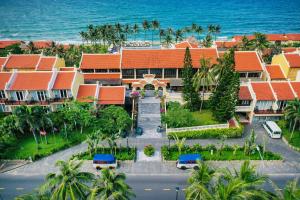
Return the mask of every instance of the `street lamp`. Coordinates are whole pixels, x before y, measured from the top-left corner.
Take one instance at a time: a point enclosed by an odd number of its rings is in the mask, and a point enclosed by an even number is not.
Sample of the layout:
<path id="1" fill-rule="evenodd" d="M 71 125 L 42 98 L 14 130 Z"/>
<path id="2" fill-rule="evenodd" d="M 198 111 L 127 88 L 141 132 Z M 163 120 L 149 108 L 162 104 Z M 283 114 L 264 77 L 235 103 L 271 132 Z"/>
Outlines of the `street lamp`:
<path id="1" fill-rule="evenodd" d="M 176 200 L 178 200 L 178 197 L 179 187 L 175 187 L 176 193 Z"/>

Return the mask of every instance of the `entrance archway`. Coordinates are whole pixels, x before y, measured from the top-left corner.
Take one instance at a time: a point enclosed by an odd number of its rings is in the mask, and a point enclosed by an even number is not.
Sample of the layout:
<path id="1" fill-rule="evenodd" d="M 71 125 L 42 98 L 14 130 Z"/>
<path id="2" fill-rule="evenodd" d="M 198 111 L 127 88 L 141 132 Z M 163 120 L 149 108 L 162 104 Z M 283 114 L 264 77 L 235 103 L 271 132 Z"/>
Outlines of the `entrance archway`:
<path id="1" fill-rule="evenodd" d="M 145 92 L 149 91 L 149 95 L 151 95 L 151 96 L 155 94 L 155 90 L 156 91 L 160 89 L 161 90 L 162 88 L 162 92 L 164 96 L 166 93 L 166 83 L 157 79 L 155 79 L 155 75 L 153 74 L 144 74 L 143 77 L 145 78 L 138 81 L 132 83 L 133 92 L 137 90 L 137 88 L 144 88 Z M 146 96 L 148 96 L 147 93 Z"/>

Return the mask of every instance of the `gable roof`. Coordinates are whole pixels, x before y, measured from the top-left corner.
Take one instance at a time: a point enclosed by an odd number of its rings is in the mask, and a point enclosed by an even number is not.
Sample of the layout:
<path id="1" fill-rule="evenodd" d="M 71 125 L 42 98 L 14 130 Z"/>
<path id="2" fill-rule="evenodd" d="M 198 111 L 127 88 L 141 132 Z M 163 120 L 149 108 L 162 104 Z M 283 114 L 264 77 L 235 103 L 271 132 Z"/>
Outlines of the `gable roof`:
<path id="1" fill-rule="evenodd" d="M 285 53 L 284 55 L 289 64 L 291 68 L 300 68 L 300 54 L 298 53 Z"/>
<path id="2" fill-rule="evenodd" d="M 0 71 L 2 67 L 3 64 L 4 66 L 5 61 L 6 63 L 7 57 L 0 57 Z"/>
<path id="3" fill-rule="evenodd" d="M 107 104 L 114 105 L 123 105 L 125 102 L 125 86 L 101 86 L 99 89 L 98 104 L 105 105 L 109 105 Z"/>
<path id="4" fill-rule="evenodd" d="M 35 69 L 38 63 L 41 56 L 40 54 L 13 54 L 8 57 L 8 60 L 6 64 L 5 63 L 5 68 L 8 69 Z"/>
<path id="5" fill-rule="evenodd" d="M 80 85 L 78 90 L 77 97 L 76 99 L 81 102 L 90 102 L 88 103 L 94 102 L 94 100 L 96 93 L 97 88 L 97 84 L 83 84 L 81 85 Z"/>
<path id="6" fill-rule="evenodd" d="M 273 89 L 275 94 L 276 94 L 278 100 L 292 100 L 296 97 L 295 96 L 288 82 L 271 82 L 271 85 Z"/>
<path id="7" fill-rule="evenodd" d="M 300 34 L 298 33 L 291 33 L 287 34 L 265 34 L 268 41 L 300 41 Z M 239 35 L 232 37 L 237 41 L 241 41 L 244 36 L 240 35 Z M 247 35 L 246 37 L 250 40 L 251 40 L 255 39 L 254 35 Z"/>
<path id="8" fill-rule="evenodd" d="M 0 49 L 3 49 L 14 44 L 21 44 L 21 41 L 19 40 L 1 40 L 0 43 Z"/>
<path id="9" fill-rule="evenodd" d="M 297 48 L 295 47 L 283 47 L 282 50 L 282 52 L 287 53 L 291 53 L 297 51 Z"/>
<path id="10" fill-rule="evenodd" d="M 42 49 L 51 47 L 52 43 L 52 41 L 42 40 L 38 41 L 33 41 L 34 47 L 38 49 Z"/>
<path id="11" fill-rule="evenodd" d="M 253 100 L 253 99 L 249 90 L 248 86 L 240 86 L 239 93 L 239 100 Z"/>
<path id="12" fill-rule="evenodd" d="M 80 66 L 81 69 L 120 69 L 120 54 L 83 54 L 82 56 L 82 60 Z"/>
<path id="13" fill-rule="evenodd" d="M 286 79 L 286 78 L 280 66 L 281 65 L 266 65 L 266 69 L 270 76 L 271 80 L 282 80 Z"/>
<path id="14" fill-rule="evenodd" d="M 241 43 L 238 41 L 216 41 L 215 43 L 218 49 L 219 48 L 231 48 L 239 45 Z"/>
<path id="15" fill-rule="evenodd" d="M 106 79 L 119 79 L 121 78 L 121 74 L 119 73 L 94 73 L 96 74 L 90 73 L 85 73 L 87 74 L 83 74 L 85 80 L 91 80 Z"/>
<path id="16" fill-rule="evenodd" d="M 290 82 L 292 87 L 296 94 L 297 94 L 298 98 L 300 98 L 300 82 Z"/>
<path id="17" fill-rule="evenodd" d="M 75 77 L 75 72 L 71 72 L 65 71 L 67 72 L 61 71 L 60 70 L 57 74 L 54 84 L 52 89 L 61 90 L 66 89 L 70 89 L 72 88 L 72 84 Z"/>
<path id="18" fill-rule="evenodd" d="M 53 72 L 17 72 L 11 85 L 8 89 L 11 90 L 46 90 L 48 89 L 48 85 L 51 79 Z"/>
<path id="19" fill-rule="evenodd" d="M 268 82 L 252 82 L 251 85 L 256 96 L 257 101 L 258 100 L 265 101 L 272 101 L 276 100 L 272 90 Z"/>
<path id="20" fill-rule="evenodd" d="M 12 74 L 13 73 L 7 72 L 0 72 L 0 90 L 4 90 L 7 82 L 8 82 Z"/>
<path id="21" fill-rule="evenodd" d="M 235 71 L 240 72 L 259 71 L 263 71 L 262 63 L 261 63 L 256 51 L 235 51 Z"/>
<path id="22" fill-rule="evenodd" d="M 188 47 L 189 48 L 197 48 L 199 47 L 195 44 L 191 43 L 188 41 L 182 41 L 182 42 L 175 44 L 175 48 L 184 48 L 184 49 Z"/>
<path id="23" fill-rule="evenodd" d="M 51 71 L 53 68 L 56 61 L 56 57 L 42 57 L 40 60 L 36 69 L 39 71 Z"/>
<path id="24" fill-rule="evenodd" d="M 183 64 L 185 52 L 185 49 L 142 49 L 144 50 L 138 49 L 124 49 L 122 52 L 122 58 L 121 65 L 122 69 L 143 68 L 183 68 Z M 204 57 L 204 58 L 211 59 L 211 64 L 216 64 L 217 62 L 218 54 L 216 48 L 192 48 L 190 50 L 194 68 L 200 66 L 200 59 Z"/>

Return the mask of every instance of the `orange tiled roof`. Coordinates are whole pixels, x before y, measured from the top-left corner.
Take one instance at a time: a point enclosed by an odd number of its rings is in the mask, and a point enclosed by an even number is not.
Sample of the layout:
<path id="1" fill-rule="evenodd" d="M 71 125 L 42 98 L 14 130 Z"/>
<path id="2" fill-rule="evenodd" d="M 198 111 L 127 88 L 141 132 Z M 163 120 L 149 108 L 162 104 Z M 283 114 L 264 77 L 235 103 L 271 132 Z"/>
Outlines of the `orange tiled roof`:
<path id="1" fill-rule="evenodd" d="M 52 89 L 56 89 L 57 90 L 62 89 L 60 90 L 66 89 L 70 89 L 72 88 L 72 84 L 75 77 L 75 72 L 58 72 Z"/>
<path id="2" fill-rule="evenodd" d="M 300 34 L 294 33 L 296 34 L 265 34 L 268 41 L 300 41 Z M 239 35 L 232 37 L 237 41 L 241 41 L 243 37 L 244 36 Z M 246 37 L 250 40 L 254 39 L 255 38 L 254 35 L 249 35 Z"/>
<path id="3" fill-rule="evenodd" d="M 300 97 L 300 82 L 290 82 L 292 87 L 297 95 L 299 99 Z"/>
<path id="4" fill-rule="evenodd" d="M 76 71 L 77 68 L 73 67 L 60 67 L 59 70 L 62 71 Z"/>
<path id="5" fill-rule="evenodd" d="M 236 41 L 242 41 L 242 40 L 244 36 L 245 35 L 237 35 L 232 38 Z M 246 37 L 250 40 L 251 40 L 255 39 L 254 35 L 247 35 Z"/>
<path id="6" fill-rule="evenodd" d="M 282 48 L 282 51 L 285 53 L 289 53 L 294 52 L 298 49 L 294 47 L 284 47 L 286 48 Z"/>
<path id="7" fill-rule="evenodd" d="M 105 79 L 120 79 L 121 75 L 120 73 L 98 73 L 94 74 L 86 73 L 87 74 L 82 74 L 84 75 L 84 79 L 86 80 L 90 80 Z"/>
<path id="8" fill-rule="evenodd" d="M 236 51 L 235 54 L 235 70 L 239 72 L 260 71 L 263 71 L 262 65 L 256 52 L 254 51 Z"/>
<path id="9" fill-rule="evenodd" d="M 83 54 L 82 57 L 82 61 L 80 67 L 82 69 L 120 69 L 120 54 Z"/>
<path id="10" fill-rule="evenodd" d="M 295 97 L 291 88 L 288 82 L 271 82 L 271 85 L 273 89 L 275 94 L 276 94 L 278 100 L 293 100 Z"/>
<path id="11" fill-rule="evenodd" d="M 123 105 L 125 102 L 125 87 L 123 86 L 103 86 L 99 88 L 98 104 L 105 105 L 111 104 L 112 105 Z"/>
<path id="12" fill-rule="evenodd" d="M 0 69 L 1 71 L 2 66 L 5 62 L 7 59 L 7 57 L 0 57 Z"/>
<path id="13" fill-rule="evenodd" d="M 40 58 L 40 54 L 23 54 L 21 55 L 10 55 L 8 58 L 8 60 L 5 66 L 6 69 L 35 69 L 37 64 L 38 64 Z"/>
<path id="14" fill-rule="evenodd" d="M 266 65 L 266 69 L 270 76 L 271 80 L 286 79 L 286 78 L 280 66 L 278 65 Z"/>
<path id="15" fill-rule="evenodd" d="M 51 71 L 53 68 L 56 61 L 56 57 L 42 57 L 37 67 L 37 70 L 40 71 Z"/>
<path id="16" fill-rule="evenodd" d="M 286 34 L 289 39 L 289 40 L 294 41 L 300 41 L 300 33 L 293 33 L 295 34 L 291 33 L 290 34 Z"/>
<path id="17" fill-rule="evenodd" d="M 81 102 L 93 102 L 95 97 L 97 86 L 96 84 L 87 84 L 83 85 L 80 85 L 78 91 L 77 96 L 77 100 Z"/>
<path id="18" fill-rule="evenodd" d="M 182 41 L 182 42 L 175 44 L 175 48 L 184 48 L 184 49 L 188 47 L 191 48 L 197 48 L 199 47 L 195 44 L 191 43 L 187 41 Z"/>
<path id="19" fill-rule="evenodd" d="M 252 82 L 251 85 L 256 96 L 256 99 L 262 101 L 273 101 L 275 100 L 275 96 L 274 96 L 271 88 L 268 82 Z"/>
<path id="20" fill-rule="evenodd" d="M 217 41 L 215 42 L 217 47 L 220 48 L 231 48 L 239 45 L 241 43 L 238 41 Z"/>
<path id="21" fill-rule="evenodd" d="M 46 90 L 48 89 L 48 85 L 50 81 L 52 76 L 52 72 L 18 72 L 15 77 L 13 82 L 9 89 L 10 90 Z"/>
<path id="22" fill-rule="evenodd" d="M 52 41 L 33 41 L 34 47 L 38 49 L 42 49 L 51 47 L 52 43 Z"/>
<path id="23" fill-rule="evenodd" d="M 250 92 L 248 86 L 240 86 L 239 93 L 239 100 L 253 100 Z"/>
<path id="24" fill-rule="evenodd" d="M 185 49 L 146 49 L 142 50 L 132 49 L 124 49 L 122 52 L 122 57 L 121 66 L 123 69 L 140 68 L 183 68 L 183 64 Z M 190 49 L 192 59 L 194 67 L 200 67 L 200 59 L 204 57 L 204 58 L 211 59 L 211 64 L 216 64 L 218 56 L 216 48 L 196 48 L 194 49 Z"/>
<path id="25" fill-rule="evenodd" d="M 12 73 L 8 72 L 0 72 L 0 90 L 4 90 L 5 88 L 6 83 L 8 82 L 10 78 Z"/>
<path id="26" fill-rule="evenodd" d="M 284 54 L 291 68 L 300 68 L 300 54 L 294 53 L 286 53 L 288 54 Z"/>
<path id="27" fill-rule="evenodd" d="M 14 44 L 19 44 L 22 42 L 18 40 L 1 40 L 0 43 L 0 49 L 3 49 Z"/>

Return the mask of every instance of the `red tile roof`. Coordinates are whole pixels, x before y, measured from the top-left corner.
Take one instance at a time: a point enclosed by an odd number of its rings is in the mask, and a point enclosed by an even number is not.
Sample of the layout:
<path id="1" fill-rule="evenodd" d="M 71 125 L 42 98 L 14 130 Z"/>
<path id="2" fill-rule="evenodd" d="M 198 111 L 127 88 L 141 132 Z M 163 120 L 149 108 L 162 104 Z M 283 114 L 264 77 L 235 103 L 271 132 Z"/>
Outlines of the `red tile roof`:
<path id="1" fill-rule="evenodd" d="M 220 48 L 231 48 L 239 45 L 241 43 L 238 41 L 217 41 L 215 42 L 217 47 Z"/>
<path id="2" fill-rule="evenodd" d="M 7 57 L 0 57 L 0 71 L 2 67 L 2 65 L 4 65 L 4 64 L 7 59 Z"/>
<path id="3" fill-rule="evenodd" d="M 122 52 L 122 60 L 121 64 L 122 68 L 126 69 L 135 68 L 183 68 L 183 62 L 185 53 L 185 49 L 146 49 L 142 50 L 132 49 L 124 49 Z M 204 58 L 211 59 L 211 64 L 216 64 L 218 56 L 216 48 L 196 48 L 194 49 L 190 49 L 191 54 L 194 67 L 200 67 L 200 59 L 204 57 Z"/>
<path id="4" fill-rule="evenodd" d="M 254 51 L 236 51 L 235 54 L 235 70 L 239 72 L 259 71 L 263 71 L 263 68 L 258 56 L 256 52 Z"/>
<path id="5" fill-rule="evenodd" d="M 300 41 L 300 34 L 265 34 L 267 38 L 268 41 Z M 237 41 L 241 41 L 243 37 L 244 36 L 239 35 L 237 36 L 232 37 Z M 255 38 L 254 35 L 249 35 L 246 37 L 250 40 L 254 39 Z"/>
<path id="6" fill-rule="evenodd" d="M 77 68 L 73 67 L 60 67 L 59 70 L 62 71 L 76 71 Z"/>
<path id="7" fill-rule="evenodd" d="M 77 100 L 81 102 L 93 102 L 96 94 L 97 85 L 95 84 L 87 84 L 83 85 L 80 85 L 78 91 L 77 96 Z"/>
<path id="8" fill-rule="evenodd" d="M 275 94 L 276 94 L 278 100 L 293 100 L 295 97 L 295 95 L 294 95 L 292 90 L 288 82 L 271 82 L 271 85 L 273 89 Z"/>
<path id="9" fill-rule="evenodd" d="M 18 72 L 15 77 L 13 82 L 9 89 L 10 90 L 46 90 L 48 89 L 48 85 L 50 81 L 52 76 L 52 72 Z"/>
<path id="10" fill-rule="evenodd" d="M 56 57 L 42 57 L 37 67 L 37 70 L 40 71 L 51 71 L 53 68 L 56 61 Z"/>
<path id="11" fill-rule="evenodd" d="M 291 33 L 290 34 L 286 34 L 289 39 L 289 40 L 294 41 L 300 41 L 300 33 L 294 33 L 296 34 Z"/>
<path id="12" fill-rule="evenodd" d="M 184 48 L 184 49 L 188 47 L 191 48 L 197 48 L 199 47 L 195 44 L 191 43 L 187 41 L 182 41 L 182 42 L 175 44 L 175 48 Z"/>
<path id="13" fill-rule="evenodd" d="M 288 53 L 284 54 L 291 68 L 300 68 L 300 54 L 294 53 Z"/>
<path id="14" fill-rule="evenodd" d="M 58 74 L 57 75 L 52 89 L 56 89 L 57 90 L 62 89 L 60 90 L 66 89 L 70 89 L 72 88 L 72 84 L 75 77 L 75 72 L 58 72 Z"/>
<path id="15" fill-rule="evenodd" d="M 266 69 L 270 76 L 271 80 L 277 80 L 282 79 L 280 80 L 286 79 L 286 78 L 280 66 L 278 65 L 266 65 Z"/>
<path id="16" fill-rule="evenodd" d="M 240 86 L 239 95 L 239 100 L 253 100 L 250 92 L 248 86 Z"/>
<path id="17" fill-rule="evenodd" d="M 52 41 L 33 41 L 34 47 L 38 49 L 42 49 L 51 47 L 52 43 Z"/>
<path id="18" fill-rule="evenodd" d="M 275 100 L 275 96 L 274 96 L 271 88 L 268 82 L 252 82 L 251 85 L 256 96 L 256 99 L 262 101 L 273 101 Z"/>
<path id="19" fill-rule="evenodd" d="M 103 86 L 99 88 L 98 104 L 105 105 L 111 104 L 114 105 L 123 105 L 125 102 L 125 86 Z"/>
<path id="20" fill-rule="evenodd" d="M 120 69 L 120 54 L 83 54 L 82 57 L 82 61 L 80 67 L 82 69 Z"/>
<path id="21" fill-rule="evenodd" d="M 17 40 L 1 40 L 0 43 L 0 49 L 3 49 L 14 44 L 21 44 L 21 41 Z"/>
<path id="22" fill-rule="evenodd" d="M 5 88 L 6 83 L 8 82 L 10 78 L 12 73 L 8 72 L 0 72 L 0 90 L 4 90 Z"/>
<path id="23" fill-rule="evenodd" d="M 87 74 L 82 74 L 84 75 L 84 79 L 86 80 L 90 80 L 105 79 L 120 79 L 121 75 L 120 73 L 98 73 L 94 74 L 86 73 Z"/>
<path id="24" fill-rule="evenodd" d="M 290 82 L 292 87 L 297 95 L 299 99 L 300 97 L 300 82 Z"/>
<path id="25" fill-rule="evenodd" d="M 289 53 L 294 52 L 298 49 L 294 47 L 284 47 L 286 48 L 282 48 L 282 51 L 285 53 Z"/>
<path id="26" fill-rule="evenodd" d="M 8 60 L 5 66 L 6 69 L 35 69 L 37 64 L 38 64 L 40 58 L 40 54 L 23 54 L 21 55 L 10 55 L 8 58 Z"/>

